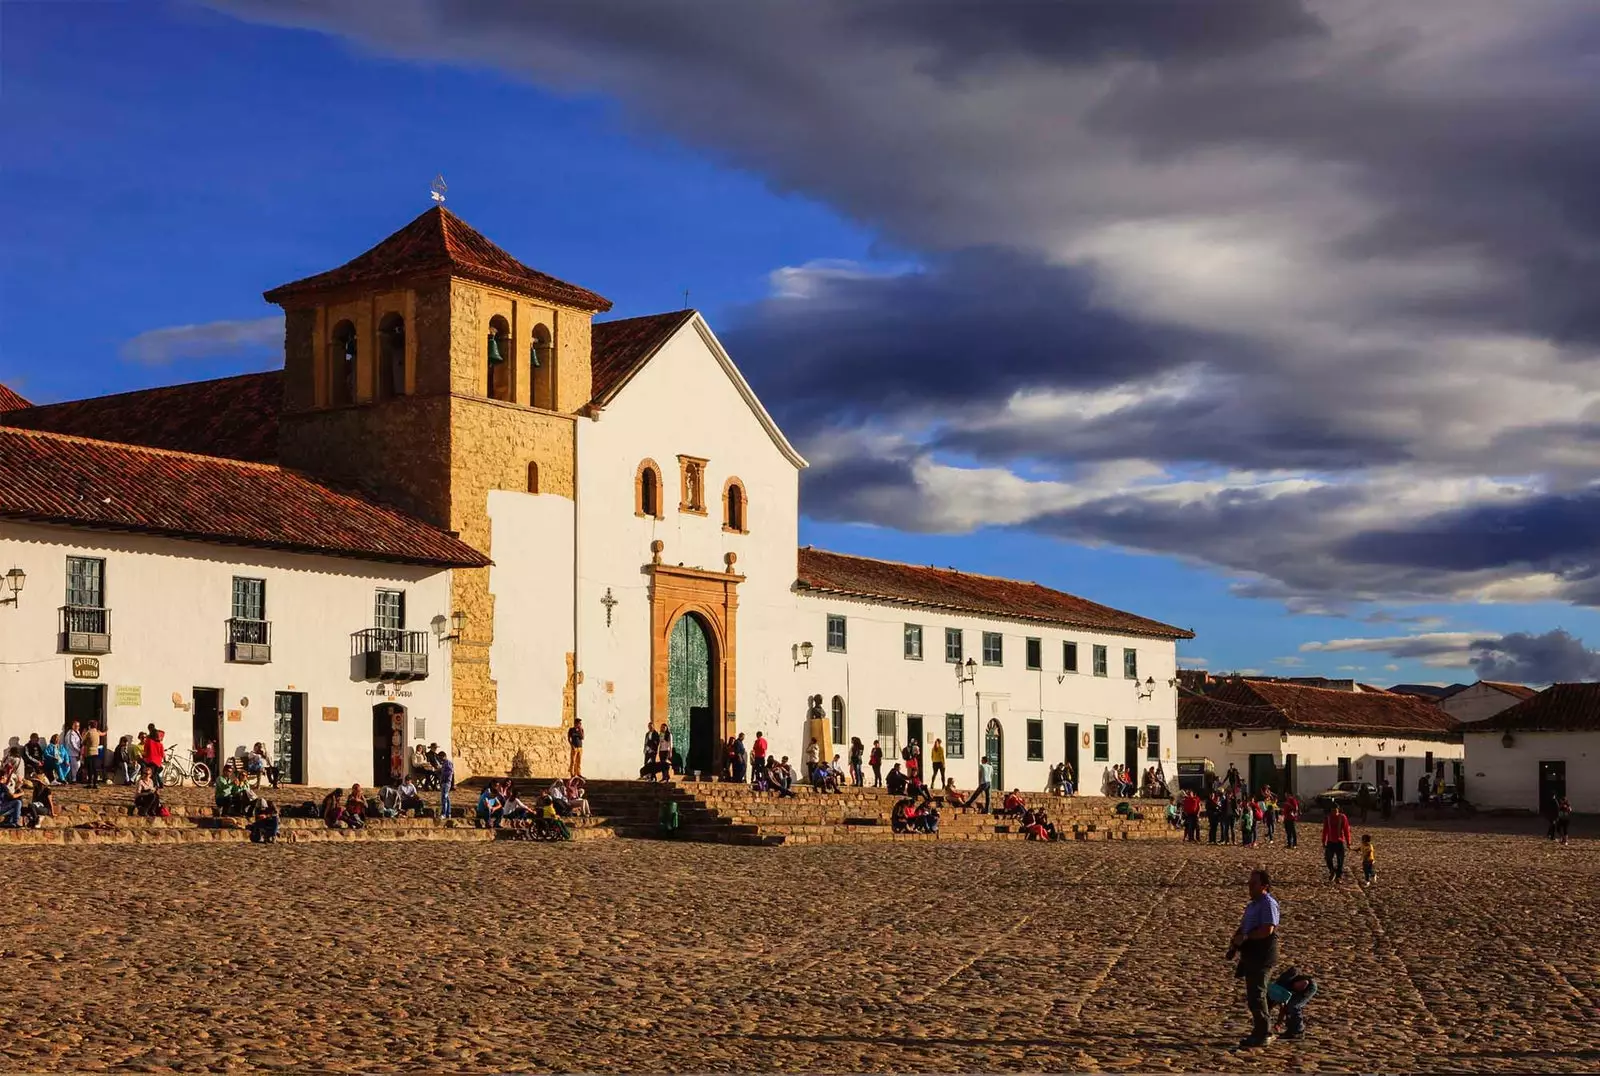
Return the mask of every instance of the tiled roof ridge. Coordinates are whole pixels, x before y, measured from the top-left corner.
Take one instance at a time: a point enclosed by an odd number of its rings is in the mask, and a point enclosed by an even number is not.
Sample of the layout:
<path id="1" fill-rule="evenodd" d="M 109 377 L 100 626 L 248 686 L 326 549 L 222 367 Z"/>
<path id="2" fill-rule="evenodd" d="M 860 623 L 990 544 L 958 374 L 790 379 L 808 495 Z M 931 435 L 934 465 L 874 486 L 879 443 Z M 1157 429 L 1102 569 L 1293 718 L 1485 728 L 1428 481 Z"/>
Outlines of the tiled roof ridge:
<path id="1" fill-rule="evenodd" d="M 35 406 L 32 402 L 14 389 L 0 381 L 0 412 L 25 409 Z"/>
<path id="2" fill-rule="evenodd" d="M 1522 695 L 1523 692 L 1530 692 L 1537 695 L 1537 689 L 1532 688 L 1527 685 L 1514 682 L 1504 681 L 1482 680 L 1481 683 L 1510 694 L 1515 694 L 1525 698 L 1532 697 L 1532 695 Z"/>
<path id="3" fill-rule="evenodd" d="M 1033 580 L 1019 580 L 1014 578 L 956 568 L 952 566 L 923 565 L 910 562 L 823 549 L 810 545 L 800 547 L 802 551 L 863 561 L 869 561 L 896 567 L 908 567 L 995 581 L 1015 585 L 1031 586 L 1059 593 L 1067 593 L 1047 587 Z M 1092 599 L 1079 599 L 1087 602 Z"/>
<path id="4" fill-rule="evenodd" d="M 301 475 L 320 485 L 329 485 L 317 477 L 272 463 L 250 461 L 209 454 L 161 448 L 141 444 L 108 440 L 31 428 L 0 425 L 0 436 L 16 435 L 63 442 L 78 443 L 158 456 L 187 459 L 199 462 L 222 464 L 245 469 L 280 472 Z M 340 489 L 342 493 L 349 495 L 349 491 Z"/>
<path id="5" fill-rule="evenodd" d="M 124 397 L 139 396 L 155 392 L 190 388 L 230 381 L 282 376 L 284 371 L 280 366 L 268 370 L 248 372 L 189 381 L 184 381 L 107 393 L 96 396 L 82 397 L 45 403 L 31 402 L 24 408 L 18 408 L 13 410 L 41 411 L 46 409 L 95 402 L 115 400 Z"/>

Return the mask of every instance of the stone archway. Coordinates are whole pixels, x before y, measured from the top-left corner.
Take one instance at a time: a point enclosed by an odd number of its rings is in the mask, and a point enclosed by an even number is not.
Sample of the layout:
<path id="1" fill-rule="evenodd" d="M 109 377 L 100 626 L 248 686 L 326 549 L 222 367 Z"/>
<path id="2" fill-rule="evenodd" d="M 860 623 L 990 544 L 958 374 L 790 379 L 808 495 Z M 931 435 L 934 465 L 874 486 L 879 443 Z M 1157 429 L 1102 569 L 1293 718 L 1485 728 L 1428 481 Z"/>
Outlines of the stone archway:
<path id="1" fill-rule="evenodd" d="M 675 745 L 684 731 L 688 731 L 688 751 L 683 751 L 685 771 L 700 769 L 705 777 L 716 773 L 722 763 L 722 746 L 736 730 L 737 610 L 737 585 L 744 578 L 730 570 L 721 573 L 654 563 L 649 568 L 650 579 L 652 692 L 651 723 L 658 728 L 664 720 L 672 727 Z M 697 660 L 705 670 L 705 689 L 703 695 L 686 680 Z M 683 712 L 674 715 L 674 646 L 679 656 L 677 709 Z M 690 763 L 689 750 L 694 752 L 696 765 Z M 696 739 L 709 742 L 696 746 Z"/>

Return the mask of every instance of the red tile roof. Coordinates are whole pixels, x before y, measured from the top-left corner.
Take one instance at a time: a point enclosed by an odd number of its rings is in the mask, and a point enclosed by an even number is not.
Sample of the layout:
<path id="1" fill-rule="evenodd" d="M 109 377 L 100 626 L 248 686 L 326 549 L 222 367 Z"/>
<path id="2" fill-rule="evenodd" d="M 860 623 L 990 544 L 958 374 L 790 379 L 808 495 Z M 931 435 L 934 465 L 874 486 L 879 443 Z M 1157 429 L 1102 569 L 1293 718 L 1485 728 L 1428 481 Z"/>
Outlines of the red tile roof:
<path id="1" fill-rule="evenodd" d="M 594 405 L 603 406 L 646 364 L 674 333 L 695 316 L 696 310 L 685 309 L 679 311 L 594 323 L 592 327 L 592 385 L 591 400 Z"/>
<path id="2" fill-rule="evenodd" d="M 0 414 L 0 425 L 53 432 L 100 440 L 265 463 L 277 458 L 278 418 L 283 396 L 282 370 L 278 370 L 32 407 Z"/>
<path id="3" fill-rule="evenodd" d="M 4 384 L 0 384 L 0 412 L 32 406 L 29 401 Z"/>
<path id="4" fill-rule="evenodd" d="M 286 306 L 288 300 L 307 293 L 422 274 L 447 273 L 483 283 L 501 286 L 554 302 L 594 311 L 610 310 L 610 301 L 595 293 L 526 266 L 442 206 L 434 206 L 360 256 L 334 269 L 280 286 L 263 294 L 267 301 Z"/>
<path id="5" fill-rule="evenodd" d="M 481 553 L 444 531 L 376 503 L 322 486 L 299 473 L 273 466 L 105 442 L 28 430 L 0 429 L 0 519 L 94 528 L 363 559 L 440 566 L 478 567 L 491 563 Z"/>
<path id="6" fill-rule="evenodd" d="M 1274 729 L 1348 735 L 1379 735 L 1450 736 L 1459 732 L 1460 722 L 1433 703 L 1407 695 L 1384 692 L 1353 692 L 1273 682 L 1240 679 L 1223 681 L 1202 696 L 1183 696 L 1179 702 L 1178 725 L 1179 729 Z"/>
<path id="7" fill-rule="evenodd" d="M 1534 697 L 1539 694 L 1539 690 L 1520 684 L 1507 682 L 1479 681 L 1485 685 L 1521 700 L 1526 700 Z"/>
<path id="8" fill-rule="evenodd" d="M 933 607 L 979 615 L 1043 622 L 1112 633 L 1174 639 L 1193 639 L 1193 632 L 1106 606 L 1037 584 L 932 567 L 916 566 L 806 548 L 799 549 L 797 587 L 803 591 Z"/>
<path id="9" fill-rule="evenodd" d="M 1463 725 L 1463 732 L 1600 731 L 1600 682 L 1579 682 L 1575 683 L 1557 683 L 1525 700 L 1482 720 Z"/>

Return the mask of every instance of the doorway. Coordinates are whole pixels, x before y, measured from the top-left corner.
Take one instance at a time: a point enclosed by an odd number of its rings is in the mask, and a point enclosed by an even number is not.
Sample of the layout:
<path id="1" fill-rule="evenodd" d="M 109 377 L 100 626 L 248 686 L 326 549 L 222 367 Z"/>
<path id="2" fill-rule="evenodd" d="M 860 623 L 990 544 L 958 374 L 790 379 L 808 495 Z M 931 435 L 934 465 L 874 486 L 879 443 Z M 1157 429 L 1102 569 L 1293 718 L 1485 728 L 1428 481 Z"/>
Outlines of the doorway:
<path id="1" fill-rule="evenodd" d="M 1069 768 L 1069 771 L 1075 790 L 1080 779 L 1079 768 L 1079 726 L 1074 723 L 1068 723 L 1064 725 L 1065 741 L 1065 752 L 1064 759 Z"/>
<path id="2" fill-rule="evenodd" d="M 1125 764 L 1128 776 L 1137 788 L 1142 786 L 1139 752 L 1139 728 L 1130 726 L 1125 731 Z"/>
<path id="3" fill-rule="evenodd" d="M 1282 792 L 1273 755 L 1266 753 L 1251 753 L 1248 759 L 1248 771 L 1249 790 L 1252 795 L 1269 787 L 1277 791 Z"/>
<path id="4" fill-rule="evenodd" d="M 280 773 L 280 782 L 298 785 L 307 783 L 306 773 L 305 724 L 305 695 L 301 693 L 276 692 L 274 708 L 274 736 L 272 758 Z"/>
<path id="5" fill-rule="evenodd" d="M 923 741 L 923 717 L 919 715 L 907 715 L 907 746 L 915 744 L 925 757 L 926 751 Z M 925 758 L 921 761 L 925 764 Z"/>
<path id="6" fill-rule="evenodd" d="M 105 709 L 105 684 L 94 684 L 66 683 L 65 690 L 63 729 L 70 728 L 74 721 L 80 722 L 80 730 L 86 730 L 92 722 L 104 733 L 106 729 L 104 717 Z"/>
<path id="7" fill-rule="evenodd" d="M 392 777 L 405 771 L 405 750 L 406 708 L 398 703 L 381 703 L 373 706 L 373 788 L 380 788 L 388 784 Z"/>
<path id="8" fill-rule="evenodd" d="M 196 758 L 201 758 L 207 746 L 214 746 L 214 751 L 208 757 L 208 764 L 214 781 L 226 752 L 223 737 L 222 706 L 222 689 L 195 687 L 192 691 L 192 725 L 191 750 Z"/>
<path id="9" fill-rule="evenodd" d="M 1298 792 L 1296 775 L 1297 769 L 1297 754 L 1290 753 L 1285 755 L 1285 762 L 1283 770 L 1283 782 L 1284 786 L 1282 790 L 1285 794 L 1294 794 Z"/>
<path id="10" fill-rule="evenodd" d="M 1553 800 L 1566 795 L 1565 761 L 1540 761 L 1538 767 L 1539 800 L 1536 810 L 1546 817 L 1553 817 Z"/>
<path id="11" fill-rule="evenodd" d="M 1003 755 L 1003 729 L 998 719 L 991 719 L 986 727 L 984 752 L 991 766 L 993 775 L 991 787 L 996 790 L 1004 790 Z"/>
<path id="12" fill-rule="evenodd" d="M 673 740 L 675 772 L 697 769 L 711 774 L 716 753 L 718 731 L 715 726 L 715 701 L 713 697 L 713 650 L 708 629 L 697 614 L 687 613 L 672 626 L 669 639 L 668 668 L 668 721 Z"/>

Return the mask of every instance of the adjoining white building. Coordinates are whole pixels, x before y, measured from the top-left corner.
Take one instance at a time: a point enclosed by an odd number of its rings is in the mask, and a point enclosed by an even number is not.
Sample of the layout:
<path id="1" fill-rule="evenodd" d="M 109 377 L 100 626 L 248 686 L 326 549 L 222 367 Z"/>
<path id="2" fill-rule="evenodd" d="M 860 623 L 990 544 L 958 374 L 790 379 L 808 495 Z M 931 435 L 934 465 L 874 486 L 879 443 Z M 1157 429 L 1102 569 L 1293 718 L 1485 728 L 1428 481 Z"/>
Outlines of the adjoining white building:
<path id="1" fill-rule="evenodd" d="M 54 731 L 67 716 L 75 657 L 97 657 L 112 734 L 182 714 L 180 748 L 214 706 L 224 747 L 277 736 L 279 699 L 299 696 L 307 781 L 373 780 L 378 702 L 407 705 L 407 738 L 453 744 L 462 773 L 563 772 L 568 729 L 583 720 L 587 776 L 636 776 L 647 724 L 670 724 L 687 772 L 716 773 L 730 737 L 765 732 L 774 752 L 800 759 L 813 732 L 844 754 L 851 736 L 893 750 L 910 739 L 946 741 L 949 774 L 970 789 L 985 749 L 997 755 L 1004 785 L 1040 789 L 1052 763 L 1067 760 L 1091 792 L 1113 763 L 1175 772 L 1175 641 L 1191 632 L 1036 585 L 798 548 L 799 473 L 805 466 L 701 315 L 691 310 L 594 323 L 607 299 L 527 267 L 439 206 L 346 264 L 266 293 L 286 314 L 283 370 L 43 407 L 1 396 L 0 425 L 51 433 L 4 432 L 0 443 L 93 454 L 97 467 L 0 484 L 0 575 L 15 562 L 31 581 L 19 607 L 0 607 L 0 734 Z M 116 611 L 108 650 L 82 655 L 81 639 L 47 620 L 62 605 Z M 229 618 L 272 620 L 272 662 L 257 668 L 221 646 Z M 79 561 L 102 561 L 102 590 L 36 604 L 33 596 L 84 574 Z M 230 589 L 265 579 L 267 615 L 233 612 Z M 378 640 L 379 668 L 351 658 L 352 639 Z M 374 594 L 404 589 L 403 617 L 388 613 Z M 358 699 L 368 712 L 360 736 L 347 730 Z M 820 695 L 826 719 L 813 726 L 809 700 Z M 426 652 L 426 679 L 403 659 Z"/>
<path id="2" fill-rule="evenodd" d="M 99 723 L 112 745 L 154 723 L 178 757 L 213 742 L 223 758 L 262 742 L 291 783 L 370 783 L 390 768 L 395 736 L 450 742 L 450 655 L 428 623 L 449 613 L 449 568 L 484 564 L 483 556 L 442 531 L 275 467 L 0 427 L 0 572 L 9 578 L 0 588 L 0 746 L 15 747 L 36 731 L 46 738 L 74 720 Z"/>
<path id="3" fill-rule="evenodd" d="M 1489 681 L 1478 681 L 1471 685 L 1455 688 L 1439 698 L 1438 705 L 1464 724 L 1482 720 L 1538 695 L 1536 689 L 1519 684 Z"/>
<path id="4" fill-rule="evenodd" d="M 1566 795 L 1576 812 L 1600 813 L 1600 683 L 1557 683 L 1523 702 L 1463 727 L 1468 800 L 1481 809 L 1547 810 L 1555 796 Z"/>
<path id="5" fill-rule="evenodd" d="M 1459 785 L 1463 752 L 1459 722 L 1430 702 L 1377 690 L 1337 690 L 1262 680 L 1234 679 L 1220 682 L 1201 696 L 1184 697 L 1179 704 L 1179 755 L 1182 760 L 1207 759 L 1221 777 L 1233 765 L 1252 789 L 1267 785 L 1308 798 L 1328 789 L 1335 781 L 1350 780 L 1392 785 L 1398 802 L 1415 800 L 1417 782 L 1423 774 L 1444 774 L 1446 782 Z"/>

